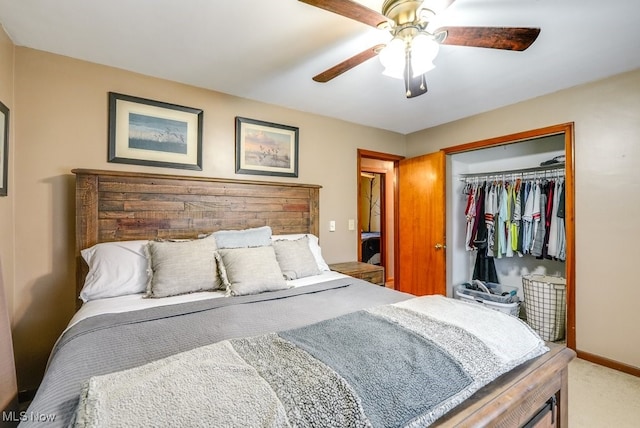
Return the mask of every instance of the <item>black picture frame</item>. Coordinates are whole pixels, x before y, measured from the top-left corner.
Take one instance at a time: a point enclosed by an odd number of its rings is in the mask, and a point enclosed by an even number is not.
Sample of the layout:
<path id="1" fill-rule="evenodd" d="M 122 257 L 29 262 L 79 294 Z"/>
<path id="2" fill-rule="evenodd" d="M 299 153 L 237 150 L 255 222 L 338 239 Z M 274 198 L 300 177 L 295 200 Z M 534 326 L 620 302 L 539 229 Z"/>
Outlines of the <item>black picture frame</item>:
<path id="1" fill-rule="evenodd" d="M 196 170 L 202 170 L 202 136 L 203 110 L 113 92 L 109 92 L 109 113 L 108 162 Z"/>
<path id="2" fill-rule="evenodd" d="M 236 152 L 236 174 L 247 174 L 290 177 L 298 177 L 299 149 L 299 128 L 290 126 L 241 117 L 235 117 Z"/>
<path id="3" fill-rule="evenodd" d="M 8 196 L 8 164 L 9 142 L 9 124 L 10 110 L 5 104 L 0 101 L 0 179 L 0 196 Z"/>

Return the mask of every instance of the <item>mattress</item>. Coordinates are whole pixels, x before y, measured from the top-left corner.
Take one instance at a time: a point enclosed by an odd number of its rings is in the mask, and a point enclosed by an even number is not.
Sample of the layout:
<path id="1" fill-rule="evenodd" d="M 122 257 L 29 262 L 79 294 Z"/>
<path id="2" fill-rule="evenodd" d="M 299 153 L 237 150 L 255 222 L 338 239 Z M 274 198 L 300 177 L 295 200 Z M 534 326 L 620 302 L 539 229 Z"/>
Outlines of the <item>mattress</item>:
<path id="1" fill-rule="evenodd" d="M 205 408 L 200 406 L 213 400 L 210 417 L 226 421 L 235 426 L 247 426 L 248 419 L 235 419 L 234 409 L 272 426 L 314 426 L 314 421 L 335 422 L 340 427 L 346 419 L 356 426 L 425 426 L 502 373 L 548 350 L 527 325 L 512 317 L 440 296 L 425 300 L 336 273 L 329 273 L 293 285 L 290 289 L 226 298 L 219 293 L 166 299 L 116 298 L 85 305 L 55 345 L 42 383 L 27 413 L 34 415 L 55 415 L 55 421 L 47 426 L 108 426 L 117 419 L 138 426 L 175 426 L 177 413 L 183 426 L 202 426 L 203 419 L 184 419 L 185 415 L 199 415 Z M 413 392 L 398 395 L 415 398 L 399 414 L 391 396 L 368 395 L 370 374 L 377 373 L 380 380 L 400 387 L 410 384 Z M 193 377 L 192 364 L 212 375 L 200 391 L 196 381 L 175 382 L 168 388 L 162 382 Z M 304 405 L 308 403 L 353 403 L 346 414 L 334 407 Z M 251 373 L 256 382 L 238 383 L 233 371 Z M 273 404 L 259 413 L 252 408 L 256 402 Z M 225 406 L 220 391 L 237 398 Z M 254 383 L 263 385 L 241 393 L 239 388 Z M 38 426 L 36 418 L 24 421 L 21 426 Z M 417 370 L 424 373 L 414 382 L 407 382 Z M 183 368 L 163 375 L 162 367 Z M 247 401 L 245 409 L 240 402 L 245 396 L 258 397 Z M 381 382 L 377 391 L 388 391 L 390 387 Z M 436 302 L 428 311 L 423 306 L 424 302 Z M 295 377 L 281 373 L 298 373 L 299 381 L 291 382 Z M 304 363 L 291 366 L 296 357 Z M 523 341 L 514 342 L 513 335 L 521 337 Z M 441 377 L 450 381 L 430 382 Z M 169 402 L 183 396 L 183 402 Z M 337 399 L 347 393 L 349 400 Z M 404 369 L 393 373 L 392 366 Z M 445 390 L 433 389 L 436 383 Z M 138 398 L 135 391 L 146 392 Z M 368 358 L 370 364 L 358 364 Z M 281 387 L 284 379 L 290 387 Z"/>

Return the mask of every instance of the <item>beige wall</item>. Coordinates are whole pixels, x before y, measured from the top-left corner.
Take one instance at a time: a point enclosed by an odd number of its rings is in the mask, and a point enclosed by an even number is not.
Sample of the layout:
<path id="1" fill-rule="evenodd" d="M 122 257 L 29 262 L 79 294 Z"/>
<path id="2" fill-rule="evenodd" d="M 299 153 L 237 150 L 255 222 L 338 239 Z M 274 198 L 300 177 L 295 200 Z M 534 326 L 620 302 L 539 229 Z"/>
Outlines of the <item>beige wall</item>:
<path id="1" fill-rule="evenodd" d="M 575 122 L 576 296 L 576 339 L 577 349 L 640 368 L 640 344 L 637 327 L 640 323 L 640 312 L 637 305 L 638 285 L 637 276 L 639 223 L 636 218 L 640 208 L 640 94 L 640 69 L 594 83 L 573 88 L 451 123 L 412 134 L 407 137 L 407 157 L 436 151 L 441 148 L 566 122 Z"/>
<path id="2" fill-rule="evenodd" d="M 17 387 L 16 383 L 11 335 L 11 318 L 13 306 L 13 290 L 12 286 L 14 279 L 14 223 L 13 160 L 14 145 L 12 123 L 9 124 L 9 151 L 7 155 L 8 167 L 8 196 L 0 197 L 0 410 L 15 410 L 17 402 Z M 0 26 L 0 101 L 10 109 L 9 119 L 13 120 L 13 104 L 14 92 L 13 88 L 14 45 Z M 6 303 L 6 313 L 4 307 Z"/>
<path id="3" fill-rule="evenodd" d="M 300 148 L 299 179 L 280 179 L 322 185 L 320 206 L 321 244 L 327 262 L 355 260 L 357 253 L 355 231 L 347 231 L 348 219 L 357 219 L 357 200 L 356 163 L 357 147 L 404 155 L 404 136 L 397 134 L 255 102 L 173 82 L 166 81 L 30 49 L 18 47 L 16 51 L 15 122 L 17 140 L 20 144 L 15 153 L 15 232 L 14 331 L 20 388 L 33 388 L 37 385 L 53 343 L 74 312 L 74 179 L 70 172 L 73 167 L 144 171 L 176 174 L 263 179 L 270 177 L 236 175 L 234 167 L 234 119 L 235 115 L 300 127 Z M 200 172 L 107 163 L 107 95 L 111 91 L 204 109 L 203 161 L 204 170 Z M 328 232 L 328 220 L 336 220 L 337 232 Z"/>
<path id="4" fill-rule="evenodd" d="M 0 272 L 3 276 L 5 287 L 6 298 L 10 315 L 13 308 L 13 290 L 11 286 L 14 280 L 14 192 L 15 187 L 13 162 L 15 150 L 13 122 L 14 116 L 14 45 L 0 26 L 0 100 L 10 111 L 9 137 L 8 168 L 8 196 L 0 198 Z"/>

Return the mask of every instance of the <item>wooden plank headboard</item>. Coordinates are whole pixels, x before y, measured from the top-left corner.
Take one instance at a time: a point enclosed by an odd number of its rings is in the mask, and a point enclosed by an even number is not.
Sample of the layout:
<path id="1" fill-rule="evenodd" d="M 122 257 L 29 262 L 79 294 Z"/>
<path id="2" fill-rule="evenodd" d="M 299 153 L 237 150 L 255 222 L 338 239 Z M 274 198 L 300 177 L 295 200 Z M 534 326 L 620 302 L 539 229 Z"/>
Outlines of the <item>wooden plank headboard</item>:
<path id="1" fill-rule="evenodd" d="M 76 179 L 76 297 L 83 286 L 88 267 L 80 256 L 80 251 L 101 242 L 164 238 L 195 238 L 199 235 L 225 229 L 240 229 L 269 225 L 275 234 L 304 233 L 319 235 L 319 185 L 313 185 L 171 175 L 82 169 L 73 169 Z"/>

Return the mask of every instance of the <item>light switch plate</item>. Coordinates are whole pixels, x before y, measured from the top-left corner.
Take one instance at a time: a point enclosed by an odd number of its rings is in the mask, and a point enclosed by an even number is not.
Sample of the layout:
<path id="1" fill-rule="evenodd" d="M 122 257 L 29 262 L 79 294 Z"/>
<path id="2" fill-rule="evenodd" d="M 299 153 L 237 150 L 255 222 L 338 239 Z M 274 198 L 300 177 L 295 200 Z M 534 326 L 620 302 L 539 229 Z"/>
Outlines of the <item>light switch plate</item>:
<path id="1" fill-rule="evenodd" d="M 355 230 L 355 220 L 353 219 L 349 219 L 348 224 L 348 230 L 352 231 Z"/>
<path id="2" fill-rule="evenodd" d="M 330 232 L 334 232 L 336 229 L 336 222 L 332 220 L 332 221 L 329 222 L 329 230 Z"/>

